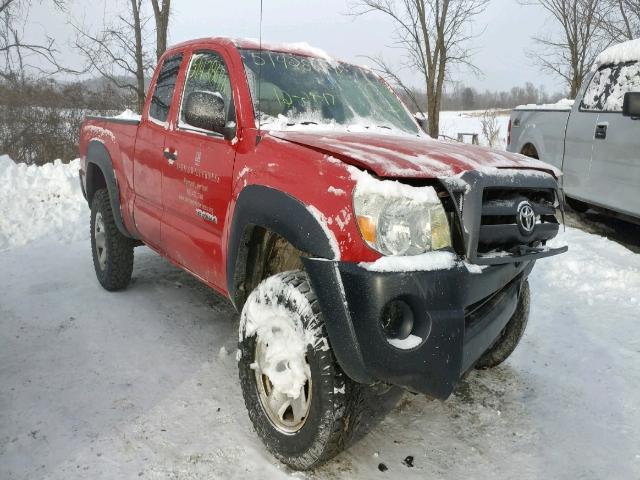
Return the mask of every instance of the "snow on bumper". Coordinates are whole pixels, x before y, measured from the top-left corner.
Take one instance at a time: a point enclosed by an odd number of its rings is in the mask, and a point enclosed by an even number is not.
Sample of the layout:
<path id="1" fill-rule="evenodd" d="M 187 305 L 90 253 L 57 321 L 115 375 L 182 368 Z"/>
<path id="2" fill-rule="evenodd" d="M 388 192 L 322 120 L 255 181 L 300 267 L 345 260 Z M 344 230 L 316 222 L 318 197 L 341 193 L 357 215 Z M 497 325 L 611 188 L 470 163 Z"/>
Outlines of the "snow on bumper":
<path id="1" fill-rule="evenodd" d="M 354 380 L 363 383 L 385 382 L 443 399 L 449 396 L 462 376 L 493 343 L 514 313 L 517 306 L 521 286 L 533 266 L 533 262 L 512 263 L 484 268 L 480 273 L 472 273 L 462 263 L 445 270 L 402 272 L 379 272 L 367 270 L 356 264 L 318 259 L 305 259 L 305 267 L 320 303 L 334 353 L 343 370 Z M 406 349 L 396 342 L 390 342 L 382 327 L 381 318 L 388 304 L 399 300 L 408 306 L 413 316 L 412 337 L 419 337 L 419 342 L 412 341 Z"/>

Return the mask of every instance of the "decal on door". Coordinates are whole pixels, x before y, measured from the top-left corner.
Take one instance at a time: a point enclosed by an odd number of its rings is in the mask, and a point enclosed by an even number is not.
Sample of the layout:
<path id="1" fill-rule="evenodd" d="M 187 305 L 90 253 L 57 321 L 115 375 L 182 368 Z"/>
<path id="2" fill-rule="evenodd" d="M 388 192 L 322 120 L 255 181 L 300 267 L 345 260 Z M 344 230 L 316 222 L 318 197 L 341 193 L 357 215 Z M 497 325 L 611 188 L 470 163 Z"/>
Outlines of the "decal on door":
<path id="1" fill-rule="evenodd" d="M 196 208 L 196 215 L 202 218 L 207 221 L 217 224 L 219 222 L 218 221 L 217 217 L 213 214 L 205 211 L 199 208 Z"/>
<path id="2" fill-rule="evenodd" d="M 217 224 L 218 222 L 217 216 L 212 212 L 214 212 L 213 208 L 209 207 L 204 204 L 204 195 L 209 190 L 209 186 L 184 178 L 183 183 L 185 187 L 185 192 L 178 195 L 178 200 L 193 206 L 195 209 L 196 216 L 200 217 L 207 221 Z"/>
<path id="3" fill-rule="evenodd" d="M 176 163 L 176 169 L 188 175 L 195 176 L 212 182 L 219 183 L 220 181 L 219 176 L 211 172 L 204 171 L 199 168 L 192 166 L 186 165 L 182 163 Z"/>

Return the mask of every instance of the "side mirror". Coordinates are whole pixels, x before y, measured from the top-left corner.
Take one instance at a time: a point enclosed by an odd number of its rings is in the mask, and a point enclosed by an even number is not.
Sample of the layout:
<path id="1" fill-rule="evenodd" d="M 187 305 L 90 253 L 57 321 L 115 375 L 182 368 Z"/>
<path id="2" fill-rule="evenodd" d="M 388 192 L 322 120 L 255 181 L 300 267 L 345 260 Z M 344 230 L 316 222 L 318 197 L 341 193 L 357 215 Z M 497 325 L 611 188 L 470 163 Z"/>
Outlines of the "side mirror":
<path id="1" fill-rule="evenodd" d="M 227 138 L 229 133 L 226 127 L 226 117 L 224 97 L 219 92 L 201 91 L 193 91 L 187 97 L 185 107 L 185 120 L 189 125 L 221 134 Z"/>
<path id="2" fill-rule="evenodd" d="M 426 131 L 427 119 L 425 115 L 421 112 L 418 112 L 414 114 L 414 118 L 420 127 L 421 128 Z"/>
<path id="3" fill-rule="evenodd" d="M 624 95 L 623 106 L 623 116 L 634 118 L 640 118 L 640 92 L 628 92 Z"/>

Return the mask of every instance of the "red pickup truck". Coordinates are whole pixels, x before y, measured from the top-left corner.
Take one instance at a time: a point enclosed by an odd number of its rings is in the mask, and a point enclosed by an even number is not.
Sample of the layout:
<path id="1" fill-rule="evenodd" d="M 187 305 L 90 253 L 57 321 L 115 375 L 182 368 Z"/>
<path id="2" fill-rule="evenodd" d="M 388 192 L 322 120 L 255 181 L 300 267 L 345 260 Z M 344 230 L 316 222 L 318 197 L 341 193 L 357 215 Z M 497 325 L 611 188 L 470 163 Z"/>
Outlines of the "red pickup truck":
<path id="1" fill-rule="evenodd" d="M 448 397 L 463 375 L 472 368 L 491 368 L 508 358 L 523 334 L 529 312 L 528 276 L 536 260 L 563 252 L 546 244 L 558 233 L 562 202 L 557 180 L 560 172 L 545 163 L 516 154 L 433 140 L 426 135 L 388 85 L 370 70 L 331 59 L 318 50 L 300 45 L 259 45 L 254 41 L 207 38 L 178 44 L 164 54 L 150 84 L 146 104 L 140 117 L 87 118 L 81 128 L 81 185 L 91 209 L 91 243 L 97 280 L 108 290 L 125 289 L 132 275 L 134 246 L 146 245 L 230 299 L 240 314 L 238 362 L 241 385 L 249 416 L 269 451 L 294 469 L 309 469 L 342 450 L 358 423 L 363 385 L 390 384 L 443 399 Z"/>

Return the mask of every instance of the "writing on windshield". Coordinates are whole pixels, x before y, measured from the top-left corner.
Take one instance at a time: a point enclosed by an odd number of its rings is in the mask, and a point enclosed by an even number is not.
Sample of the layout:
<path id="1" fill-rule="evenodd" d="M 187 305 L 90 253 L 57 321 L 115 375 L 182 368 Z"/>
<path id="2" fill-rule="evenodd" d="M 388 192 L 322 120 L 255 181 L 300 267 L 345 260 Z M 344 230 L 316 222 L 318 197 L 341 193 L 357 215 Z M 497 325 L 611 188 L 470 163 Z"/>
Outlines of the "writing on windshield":
<path id="1" fill-rule="evenodd" d="M 357 126 L 367 128 L 379 128 L 417 135 L 419 131 L 415 123 L 397 97 L 379 77 L 369 70 L 340 62 L 331 62 L 318 58 L 279 52 L 242 49 L 241 53 L 250 87 L 256 113 L 262 122 L 277 125 L 311 124 L 333 126 Z"/>

